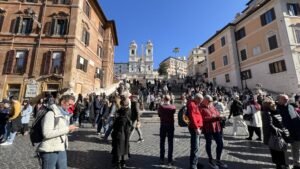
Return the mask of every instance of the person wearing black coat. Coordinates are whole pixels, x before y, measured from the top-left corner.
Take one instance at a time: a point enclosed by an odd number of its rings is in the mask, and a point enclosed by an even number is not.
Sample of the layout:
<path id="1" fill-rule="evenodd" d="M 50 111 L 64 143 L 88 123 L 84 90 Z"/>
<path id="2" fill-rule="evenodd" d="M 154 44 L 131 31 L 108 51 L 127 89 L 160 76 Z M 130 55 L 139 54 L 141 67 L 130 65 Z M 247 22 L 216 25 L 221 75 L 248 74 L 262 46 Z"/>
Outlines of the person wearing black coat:
<path id="1" fill-rule="evenodd" d="M 273 135 L 277 136 L 279 133 L 286 142 L 290 142 L 290 139 L 288 130 L 284 127 L 282 122 L 282 118 L 280 114 L 276 109 L 276 105 L 274 101 L 271 99 L 266 99 L 263 103 L 263 105 L 264 111 L 262 111 L 263 131 L 263 141 L 265 145 L 269 145 L 269 140 L 272 134 Z M 276 164 L 276 169 L 287 169 L 288 167 L 288 157 L 287 150 L 280 151 L 274 150 L 270 147 L 270 151 L 273 163 Z"/>
<path id="2" fill-rule="evenodd" d="M 132 124 L 130 119 L 131 113 L 131 111 L 129 107 L 129 101 L 128 99 L 125 99 L 121 100 L 121 105 L 122 107 L 117 111 L 116 116 L 117 116 L 113 125 L 113 130 L 111 135 L 112 137 L 112 163 L 114 168 L 116 169 L 120 169 L 124 167 L 125 165 L 125 160 L 128 158 L 129 154 L 129 141 L 130 129 L 132 128 Z"/>
<path id="3" fill-rule="evenodd" d="M 140 119 L 140 105 L 138 99 L 136 95 L 134 95 L 132 96 L 131 107 L 131 120 L 133 125 L 131 129 L 131 131 L 130 138 L 131 138 L 134 132 L 134 128 L 136 130 L 139 136 L 139 140 L 138 138 L 137 142 L 142 142 L 144 141 L 141 129 L 140 128 L 141 124 Z"/>
<path id="4" fill-rule="evenodd" d="M 293 162 L 293 169 L 300 169 L 300 122 L 300 117 L 298 113 L 296 112 L 294 107 L 288 103 L 289 99 L 288 95 L 282 94 L 279 96 L 277 109 L 282 117 L 282 121 L 283 125 L 287 128 L 291 136 L 292 141 L 291 146 L 292 150 Z"/>
<path id="5" fill-rule="evenodd" d="M 95 122 L 93 123 L 96 123 L 92 125 L 95 126 L 93 125 L 97 124 L 97 133 L 99 133 L 100 135 L 99 127 L 98 128 L 100 122 L 101 128 L 102 126 L 102 121 L 101 108 L 102 110 L 101 96 L 99 95 L 97 95 L 94 102 L 94 108 L 95 118 Z"/>
<path id="6" fill-rule="evenodd" d="M 238 129 L 238 123 L 240 123 L 243 127 L 246 133 L 247 136 L 248 134 L 247 126 L 243 118 L 243 103 L 239 100 L 239 96 L 235 94 L 234 99 L 230 107 L 230 113 L 228 119 L 230 119 L 232 115 L 233 117 L 233 128 L 232 135 L 235 137 Z"/>

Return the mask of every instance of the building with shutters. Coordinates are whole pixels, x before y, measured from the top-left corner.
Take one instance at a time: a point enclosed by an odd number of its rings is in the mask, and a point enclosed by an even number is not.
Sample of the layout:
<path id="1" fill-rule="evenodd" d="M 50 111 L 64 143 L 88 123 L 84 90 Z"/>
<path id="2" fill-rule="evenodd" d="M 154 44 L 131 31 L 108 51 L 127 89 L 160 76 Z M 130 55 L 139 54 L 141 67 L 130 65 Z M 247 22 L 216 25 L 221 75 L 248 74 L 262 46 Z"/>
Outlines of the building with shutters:
<path id="1" fill-rule="evenodd" d="M 59 92 L 70 90 L 76 93 L 88 94 L 100 88 L 111 85 L 113 82 L 114 47 L 118 44 L 115 22 L 107 19 L 100 6 L 96 0 L 28 0 L 21 1 L 15 0 L 2 0 L 0 3 L 0 49 L 0 99 L 15 95 L 20 99 L 42 95 L 47 92 L 55 95 Z"/>
<path id="2" fill-rule="evenodd" d="M 181 79 L 186 77 L 187 75 L 187 61 L 185 57 L 186 56 L 180 57 L 171 57 L 171 56 L 163 60 L 160 64 L 160 65 L 164 64 L 166 65 L 167 73 L 167 78 L 170 79 L 170 78 L 175 79 Z"/>
<path id="3" fill-rule="evenodd" d="M 241 88 L 255 88 L 258 84 L 271 91 L 290 94 L 296 92 L 300 92 L 300 4 L 299 0 L 250 0 L 245 10 L 237 14 L 235 20 L 225 26 L 201 45 L 203 47 L 207 49 L 206 59 L 207 58 L 208 75 L 209 81 L 222 86 L 230 87 L 237 86 Z"/>
<path id="4" fill-rule="evenodd" d="M 206 49 L 199 46 L 193 49 L 192 50 L 189 55 L 187 61 L 187 75 L 190 76 L 202 75 L 207 72 L 203 71 L 202 72 L 203 68 L 205 71 L 206 65 L 204 67 L 200 67 L 205 59 Z"/>
<path id="5" fill-rule="evenodd" d="M 129 71 L 129 63 L 114 63 L 114 74 L 117 79 L 124 79 L 128 73 Z"/>

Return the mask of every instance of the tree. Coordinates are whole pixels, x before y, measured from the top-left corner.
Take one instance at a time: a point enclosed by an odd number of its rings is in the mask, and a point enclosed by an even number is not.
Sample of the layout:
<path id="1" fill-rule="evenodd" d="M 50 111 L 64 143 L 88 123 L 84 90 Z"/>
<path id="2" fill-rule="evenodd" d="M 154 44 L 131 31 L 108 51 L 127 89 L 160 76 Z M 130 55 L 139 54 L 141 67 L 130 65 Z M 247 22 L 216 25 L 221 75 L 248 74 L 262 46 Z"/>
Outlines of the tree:
<path id="1" fill-rule="evenodd" d="M 167 67 L 166 63 L 161 63 L 163 64 L 160 64 L 158 71 L 159 75 L 167 75 L 168 74 L 167 71 Z"/>

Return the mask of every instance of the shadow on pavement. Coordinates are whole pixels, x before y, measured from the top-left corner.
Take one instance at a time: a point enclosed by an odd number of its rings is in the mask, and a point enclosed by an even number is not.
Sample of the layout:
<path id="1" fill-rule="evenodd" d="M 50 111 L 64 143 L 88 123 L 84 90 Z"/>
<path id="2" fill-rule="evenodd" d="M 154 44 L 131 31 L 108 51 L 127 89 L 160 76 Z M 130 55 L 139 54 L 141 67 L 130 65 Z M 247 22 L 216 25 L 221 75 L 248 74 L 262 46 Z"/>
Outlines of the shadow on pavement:
<path id="1" fill-rule="evenodd" d="M 101 138 L 99 138 L 101 137 L 94 132 L 96 131 L 84 130 L 80 130 L 74 133 L 69 136 L 69 141 L 72 142 L 78 142 L 76 141 L 83 142 L 98 143 L 105 144 L 110 144 L 110 142 L 109 141 L 105 141 Z"/>
<path id="2" fill-rule="evenodd" d="M 174 138 L 177 139 L 190 139 L 190 135 L 174 135 Z M 153 135 L 158 137 L 161 135 L 157 134 L 153 134 Z"/>
<path id="3" fill-rule="evenodd" d="M 111 167 L 111 154 L 107 151 L 96 151 L 92 150 L 87 152 L 77 151 L 69 150 L 71 151 L 67 151 L 68 159 L 68 168 L 83 169 L 110 169 Z"/>
<path id="4" fill-rule="evenodd" d="M 261 169 L 270 168 L 274 168 L 274 166 L 266 164 L 249 164 L 245 161 L 241 162 L 241 161 L 239 162 L 235 161 L 237 162 L 228 161 L 224 160 L 223 162 L 228 165 L 228 168 L 231 169 Z M 189 157 L 180 157 L 176 159 L 176 166 L 180 168 L 187 169 L 189 166 Z M 210 167 L 206 164 L 208 164 L 208 160 L 209 159 L 200 157 L 198 161 L 199 163 L 203 164 L 205 169 L 207 169 Z"/>

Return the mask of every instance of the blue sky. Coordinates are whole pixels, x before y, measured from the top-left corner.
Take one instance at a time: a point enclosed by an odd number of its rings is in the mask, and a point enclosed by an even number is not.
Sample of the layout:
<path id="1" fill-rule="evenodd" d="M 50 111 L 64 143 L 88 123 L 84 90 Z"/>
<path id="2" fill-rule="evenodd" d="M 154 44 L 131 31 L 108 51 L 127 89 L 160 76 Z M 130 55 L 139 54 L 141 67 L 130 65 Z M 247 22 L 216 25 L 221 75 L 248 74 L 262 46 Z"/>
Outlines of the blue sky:
<path id="1" fill-rule="evenodd" d="M 187 56 L 191 49 L 201 44 L 213 35 L 218 30 L 234 19 L 235 14 L 242 11 L 249 0 L 99 0 L 100 5 L 104 11 L 108 19 L 112 19 L 116 21 L 119 44 L 116 48 L 115 55 L 115 62 L 128 62 L 128 52 L 130 41 L 135 40 L 139 46 L 139 51 L 141 54 L 141 43 L 145 44 L 150 39 L 154 45 L 154 67 L 157 68 L 160 62 L 169 56 L 175 55 L 172 51 L 174 47 L 180 47 L 180 52 L 176 55 Z"/>

